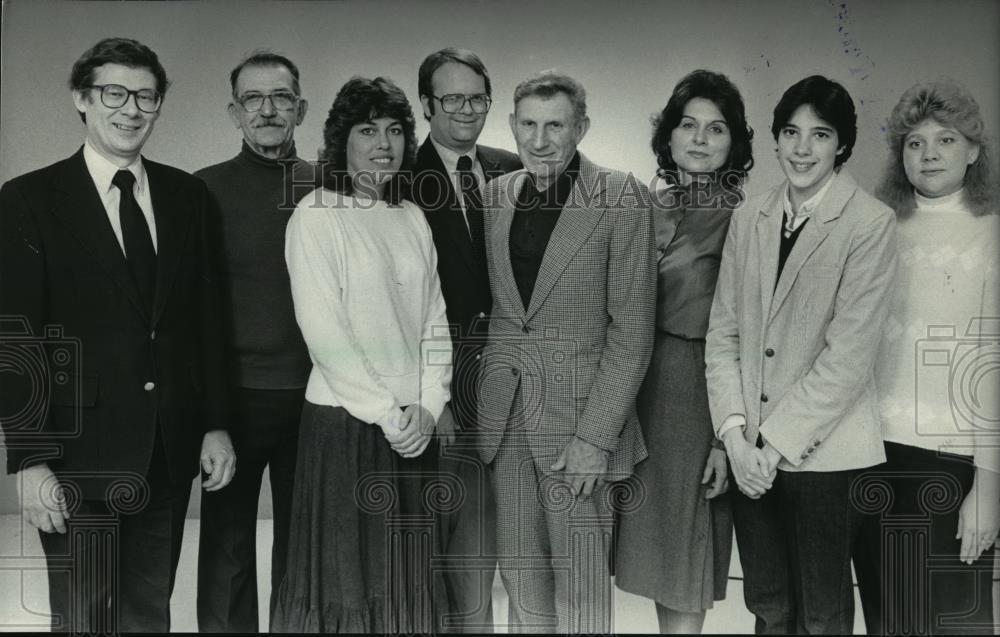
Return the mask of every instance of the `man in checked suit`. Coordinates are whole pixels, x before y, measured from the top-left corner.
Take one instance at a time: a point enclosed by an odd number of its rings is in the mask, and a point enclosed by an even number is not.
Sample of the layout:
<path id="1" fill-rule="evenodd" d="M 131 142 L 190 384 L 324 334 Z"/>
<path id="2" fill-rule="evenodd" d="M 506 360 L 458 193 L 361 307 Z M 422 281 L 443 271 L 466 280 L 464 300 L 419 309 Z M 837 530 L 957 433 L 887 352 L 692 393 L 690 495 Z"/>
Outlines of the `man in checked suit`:
<path id="1" fill-rule="evenodd" d="M 430 123 L 430 133 L 418 151 L 410 196 L 425 212 L 437 250 L 439 274 L 453 336 L 452 412 L 460 430 L 454 443 L 446 447 L 444 438 L 436 471 L 457 476 L 464 487 L 464 499 L 457 511 L 441 513 L 441 534 L 445 553 L 458 563 L 443 574 L 450 606 L 440 630 L 493 631 L 491 593 L 495 567 L 495 501 L 486 471 L 475 450 L 477 397 L 476 389 L 491 300 L 485 257 L 484 225 L 481 198 L 483 184 L 522 165 L 514 153 L 476 144 L 492 102 L 490 77 L 481 59 L 474 52 L 450 47 L 430 54 L 419 67 L 418 86 L 425 119 Z M 487 567 L 474 567 L 485 560 L 493 563 Z M 463 558 L 469 558 L 467 568 L 461 565 Z"/>
<path id="2" fill-rule="evenodd" d="M 18 473 L 23 519 L 38 528 L 47 561 L 54 630 L 80 632 L 169 631 L 169 599 L 178 560 L 191 481 L 197 474 L 200 456 L 207 491 L 225 487 L 235 471 L 235 457 L 223 424 L 224 386 L 213 246 L 206 231 L 207 191 L 204 183 L 181 171 L 140 157 L 141 149 L 153 130 L 167 87 L 166 75 L 155 53 L 135 40 L 113 38 L 100 41 L 75 63 L 69 80 L 75 106 L 86 126 L 86 142 L 69 158 L 9 181 L 0 192 L 0 314 L 23 322 L 51 363 L 35 385 L 24 383 L 15 374 L 3 374 L 3 415 L 16 414 L 18 406 L 41 400 L 38 423 L 4 418 L 9 473 Z M 69 361 L 58 350 L 67 340 L 77 343 L 78 361 Z"/>
<path id="3" fill-rule="evenodd" d="M 654 334 L 655 266 L 648 192 L 629 175 L 596 166 L 576 150 L 589 127 L 583 86 L 568 76 L 546 71 L 519 84 L 510 123 L 525 169 L 492 181 L 485 190 L 487 254 L 494 303 L 481 380 L 480 449 L 484 461 L 492 464 L 498 507 L 498 544 L 501 575 L 510 598 L 511 631 L 609 632 L 613 599 L 607 562 L 611 523 L 608 481 L 626 478 L 646 453 L 635 413 L 634 400 L 649 361 Z"/>

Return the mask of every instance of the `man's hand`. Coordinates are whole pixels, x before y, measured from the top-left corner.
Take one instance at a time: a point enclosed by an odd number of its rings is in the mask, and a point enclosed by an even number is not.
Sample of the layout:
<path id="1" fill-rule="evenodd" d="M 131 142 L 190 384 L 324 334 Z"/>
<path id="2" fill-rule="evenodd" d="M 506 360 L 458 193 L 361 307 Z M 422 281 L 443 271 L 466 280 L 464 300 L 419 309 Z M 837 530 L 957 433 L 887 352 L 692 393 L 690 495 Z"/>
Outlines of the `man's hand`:
<path id="1" fill-rule="evenodd" d="M 747 496 L 753 499 L 757 499 L 771 487 L 774 476 L 768 470 L 767 466 L 768 462 L 762 452 L 745 440 L 742 429 L 734 428 L 725 433 L 724 443 L 738 488 Z"/>
<path id="2" fill-rule="evenodd" d="M 204 472 L 209 474 L 208 478 L 202 482 L 202 487 L 209 492 L 217 491 L 227 486 L 235 475 L 236 467 L 236 455 L 227 431 L 219 429 L 207 432 L 203 438 L 201 453 L 201 465 Z"/>
<path id="3" fill-rule="evenodd" d="M 554 464 L 549 468 L 553 471 L 565 471 L 565 479 L 570 485 L 575 495 L 590 496 L 597 485 L 604 481 L 608 470 L 609 453 L 579 438 L 574 437 L 564 449 Z"/>
<path id="4" fill-rule="evenodd" d="M 706 484 L 713 483 L 705 495 L 706 499 L 712 499 L 726 492 L 728 488 L 728 471 L 725 451 L 721 449 L 711 448 L 706 463 L 703 473 L 702 484 Z"/>
<path id="5" fill-rule="evenodd" d="M 436 425 L 436 431 L 439 441 L 439 446 L 442 450 L 455 442 L 458 427 L 450 407 L 446 405 L 443 412 Z"/>
<path id="6" fill-rule="evenodd" d="M 986 469 L 978 468 L 972 487 L 964 499 L 959 511 L 959 518 L 956 539 L 961 539 L 960 560 L 969 564 L 974 563 L 984 551 L 994 544 L 1000 529 L 1000 476 Z"/>
<path id="7" fill-rule="evenodd" d="M 62 489 L 53 473 L 45 463 L 21 469 L 17 474 L 23 519 L 44 533 L 66 533 L 65 521 L 70 518 Z"/>
<path id="8" fill-rule="evenodd" d="M 435 430 L 435 421 L 429 411 L 418 403 L 412 403 L 402 413 L 399 428 L 399 437 L 394 441 L 390 439 L 391 446 L 401 457 L 408 458 L 418 457 L 423 453 L 430 441 Z"/>

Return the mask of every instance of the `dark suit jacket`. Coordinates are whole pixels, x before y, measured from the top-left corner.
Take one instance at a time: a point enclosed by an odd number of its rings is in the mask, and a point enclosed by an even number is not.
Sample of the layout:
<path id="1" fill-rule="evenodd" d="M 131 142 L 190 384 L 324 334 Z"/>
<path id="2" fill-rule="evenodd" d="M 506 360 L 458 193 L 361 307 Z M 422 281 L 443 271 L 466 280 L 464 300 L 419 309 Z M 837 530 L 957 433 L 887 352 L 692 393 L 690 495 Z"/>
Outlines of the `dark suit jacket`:
<path id="1" fill-rule="evenodd" d="M 453 412 L 463 429 L 473 427 L 476 420 L 476 381 L 479 367 L 478 358 L 488 333 L 487 317 L 490 311 L 492 300 L 483 246 L 479 251 L 480 259 L 476 257 L 456 191 L 439 155 L 428 137 L 419 149 L 408 197 L 423 210 L 431 229 L 438 257 L 438 271 L 447 308 L 447 315 L 453 331 L 453 374 L 451 386 Z M 521 168 L 521 163 L 516 154 L 500 149 L 477 145 L 477 156 L 487 181 Z"/>
<path id="2" fill-rule="evenodd" d="M 208 217 L 208 192 L 203 182 L 175 168 L 144 160 L 152 198 L 158 238 L 157 286 L 151 315 L 144 307 L 98 193 L 87 170 L 81 149 L 68 159 L 11 180 L 0 191 L 0 314 L 6 318 L 3 350 L 19 363 L 0 372 L 8 473 L 46 461 L 63 482 L 77 483 L 84 498 L 102 499 L 124 481 L 147 473 L 159 422 L 171 481 L 181 482 L 197 475 L 201 440 L 206 430 L 224 428 L 224 379 L 214 261 L 217 253 Z"/>

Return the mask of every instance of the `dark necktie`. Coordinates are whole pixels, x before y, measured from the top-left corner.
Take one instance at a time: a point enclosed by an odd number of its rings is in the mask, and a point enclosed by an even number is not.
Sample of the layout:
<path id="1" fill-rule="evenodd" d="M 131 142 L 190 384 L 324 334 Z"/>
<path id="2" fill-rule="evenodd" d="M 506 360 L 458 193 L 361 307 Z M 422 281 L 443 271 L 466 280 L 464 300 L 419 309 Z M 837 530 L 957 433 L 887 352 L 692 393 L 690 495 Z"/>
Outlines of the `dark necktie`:
<path id="1" fill-rule="evenodd" d="M 134 196 L 133 188 L 136 177 L 128 170 L 118 170 L 111 182 L 120 190 L 119 216 L 126 258 L 139 291 L 147 310 L 151 311 L 156 279 L 156 256 L 149 227 L 144 214 Z"/>
<path id="2" fill-rule="evenodd" d="M 473 246 L 474 252 L 478 258 L 483 258 L 485 254 L 485 230 L 481 196 L 478 181 L 473 170 L 471 158 L 463 155 L 458 159 L 457 166 L 458 174 L 464 202 L 469 231 Z"/>

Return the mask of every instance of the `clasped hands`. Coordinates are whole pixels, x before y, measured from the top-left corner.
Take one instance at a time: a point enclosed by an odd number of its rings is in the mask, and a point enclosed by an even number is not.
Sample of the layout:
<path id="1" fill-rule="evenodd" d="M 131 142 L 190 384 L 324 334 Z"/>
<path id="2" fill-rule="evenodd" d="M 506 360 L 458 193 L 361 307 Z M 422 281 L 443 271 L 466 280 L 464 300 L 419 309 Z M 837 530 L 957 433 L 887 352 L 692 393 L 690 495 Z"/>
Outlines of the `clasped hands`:
<path id="1" fill-rule="evenodd" d="M 770 489 L 776 476 L 778 463 L 782 457 L 780 453 L 768 443 L 762 448 L 758 448 L 745 439 L 741 428 L 736 427 L 727 431 L 723 439 L 732 469 L 733 476 L 740 491 L 752 499 L 757 499 Z"/>
<path id="2" fill-rule="evenodd" d="M 396 408 L 376 423 L 382 430 L 392 449 L 403 458 L 415 458 L 423 453 L 437 430 L 442 446 L 454 443 L 456 426 L 449 407 L 445 407 L 440 418 L 436 421 L 430 412 L 418 403 L 414 403 L 401 410 Z"/>

